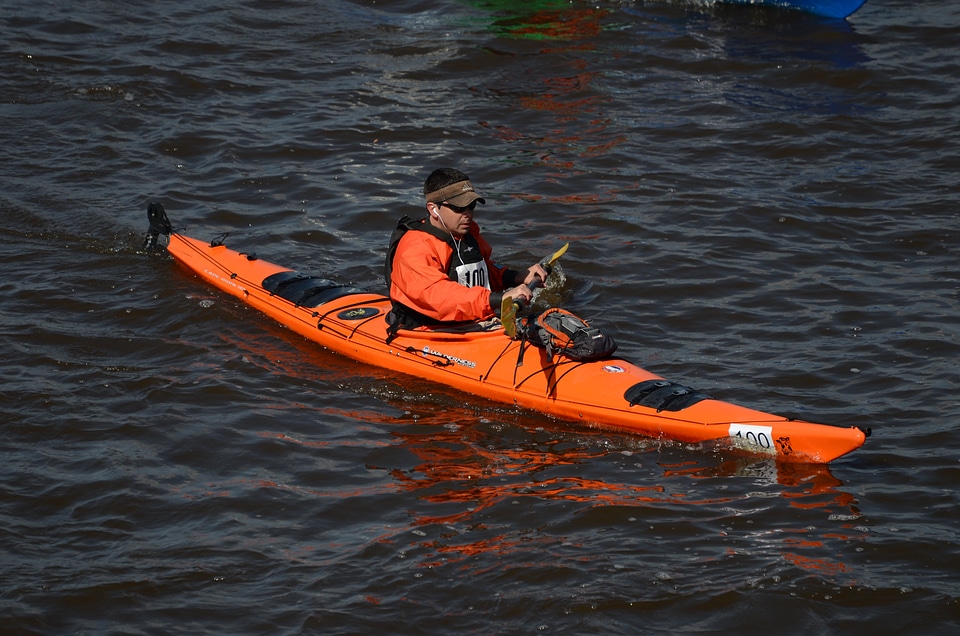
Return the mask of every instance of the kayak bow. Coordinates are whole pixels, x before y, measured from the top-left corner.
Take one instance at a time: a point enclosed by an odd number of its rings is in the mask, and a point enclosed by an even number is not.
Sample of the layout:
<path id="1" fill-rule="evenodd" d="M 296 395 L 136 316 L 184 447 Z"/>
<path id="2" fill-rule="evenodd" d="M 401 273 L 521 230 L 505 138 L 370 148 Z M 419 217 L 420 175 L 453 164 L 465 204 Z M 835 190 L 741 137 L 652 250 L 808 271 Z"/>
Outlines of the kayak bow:
<path id="1" fill-rule="evenodd" d="M 390 300 L 382 295 L 308 275 L 230 249 L 220 240 L 205 242 L 173 231 L 160 204 L 151 204 L 148 213 L 152 225 L 143 245 L 155 250 L 159 234 L 169 234 L 168 253 L 202 280 L 239 299 L 310 340 L 350 358 L 442 384 L 501 403 L 514 405 L 585 425 L 656 438 L 715 445 L 788 462 L 827 463 L 862 446 L 869 432 L 855 427 L 845 428 L 794 420 L 732 404 L 662 378 L 621 358 L 579 363 L 557 355 L 551 360 L 544 351 L 523 340 L 513 340 L 502 331 L 460 333 L 437 331 L 399 330 L 393 339 L 388 335 Z"/>

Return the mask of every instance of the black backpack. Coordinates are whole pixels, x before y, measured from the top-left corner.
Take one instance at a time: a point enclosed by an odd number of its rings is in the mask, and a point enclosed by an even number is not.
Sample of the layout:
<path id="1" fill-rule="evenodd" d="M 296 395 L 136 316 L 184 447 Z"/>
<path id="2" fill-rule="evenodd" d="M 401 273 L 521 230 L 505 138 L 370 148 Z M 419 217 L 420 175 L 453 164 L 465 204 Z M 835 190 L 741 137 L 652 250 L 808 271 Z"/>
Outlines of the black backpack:
<path id="1" fill-rule="evenodd" d="M 590 361 L 609 357 L 617 350 L 617 344 L 613 339 L 570 312 L 561 308 L 551 308 L 526 320 L 526 337 L 532 344 L 546 349 L 551 361 L 556 353 L 576 361 Z"/>

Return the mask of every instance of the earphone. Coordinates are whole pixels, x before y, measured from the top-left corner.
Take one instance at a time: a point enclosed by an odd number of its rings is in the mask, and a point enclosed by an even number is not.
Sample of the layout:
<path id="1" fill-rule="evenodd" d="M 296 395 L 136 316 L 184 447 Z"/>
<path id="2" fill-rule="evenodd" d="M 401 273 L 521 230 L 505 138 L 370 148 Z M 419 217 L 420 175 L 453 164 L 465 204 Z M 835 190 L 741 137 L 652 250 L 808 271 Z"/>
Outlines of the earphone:
<path id="1" fill-rule="evenodd" d="M 443 219 L 439 213 L 440 206 L 435 206 L 433 211 L 433 215 L 436 219 L 440 220 L 445 230 L 449 233 L 450 231 Z"/>

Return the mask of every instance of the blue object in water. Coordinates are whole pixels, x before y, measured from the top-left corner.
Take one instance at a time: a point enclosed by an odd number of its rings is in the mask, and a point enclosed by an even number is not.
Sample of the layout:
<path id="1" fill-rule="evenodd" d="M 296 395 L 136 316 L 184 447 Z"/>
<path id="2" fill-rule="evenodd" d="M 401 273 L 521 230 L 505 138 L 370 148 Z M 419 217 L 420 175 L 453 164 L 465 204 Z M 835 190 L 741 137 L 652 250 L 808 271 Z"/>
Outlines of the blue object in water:
<path id="1" fill-rule="evenodd" d="M 763 4 L 801 10 L 825 17 L 843 19 L 854 13 L 864 4 L 866 0 L 722 0 L 726 2 L 742 4 Z"/>

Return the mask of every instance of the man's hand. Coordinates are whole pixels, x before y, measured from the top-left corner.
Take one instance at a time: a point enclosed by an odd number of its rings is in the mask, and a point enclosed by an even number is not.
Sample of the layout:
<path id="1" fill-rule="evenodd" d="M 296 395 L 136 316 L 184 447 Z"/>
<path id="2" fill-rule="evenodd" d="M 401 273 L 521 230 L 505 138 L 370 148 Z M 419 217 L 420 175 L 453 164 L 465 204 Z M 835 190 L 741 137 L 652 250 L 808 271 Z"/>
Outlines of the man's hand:
<path id="1" fill-rule="evenodd" d="M 524 280 L 524 285 L 528 287 L 532 286 L 541 285 L 545 282 L 548 276 L 548 272 L 546 270 L 541 264 L 537 263 L 527 269 L 527 275 Z M 534 281 L 539 279 L 538 283 L 534 284 Z"/>
<path id="2" fill-rule="evenodd" d="M 502 292 L 505 298 L 510 298 L 521 305 L 528 304 L 532 298 L 533 292 L 527 284 L 522 284 Z"/>

